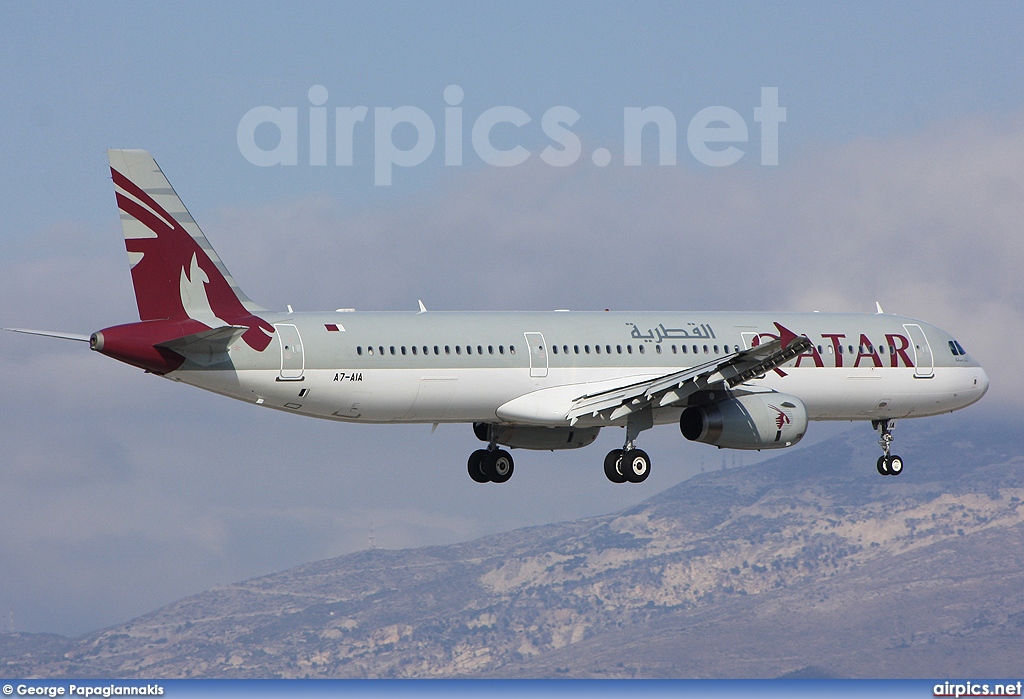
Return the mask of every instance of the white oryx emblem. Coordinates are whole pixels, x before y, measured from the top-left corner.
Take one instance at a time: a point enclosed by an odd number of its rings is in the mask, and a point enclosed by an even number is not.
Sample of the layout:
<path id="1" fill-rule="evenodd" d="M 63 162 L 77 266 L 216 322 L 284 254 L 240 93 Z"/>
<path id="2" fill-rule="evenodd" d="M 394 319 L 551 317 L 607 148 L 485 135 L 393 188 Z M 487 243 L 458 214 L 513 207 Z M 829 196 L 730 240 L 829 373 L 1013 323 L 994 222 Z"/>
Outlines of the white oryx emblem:
<path id="1" fill-rule="evenodd" d="M 211 326 L 223 324 L 222 320 L 217 317 L 212 308 L 206 290 L 206 285 L 210 280 L 205 271 L 199 266 L 196 254 L 193 253 L 189 270 L 182 268 L 180 279 L 180 294 L 183 308 L 189 317 Z"/>

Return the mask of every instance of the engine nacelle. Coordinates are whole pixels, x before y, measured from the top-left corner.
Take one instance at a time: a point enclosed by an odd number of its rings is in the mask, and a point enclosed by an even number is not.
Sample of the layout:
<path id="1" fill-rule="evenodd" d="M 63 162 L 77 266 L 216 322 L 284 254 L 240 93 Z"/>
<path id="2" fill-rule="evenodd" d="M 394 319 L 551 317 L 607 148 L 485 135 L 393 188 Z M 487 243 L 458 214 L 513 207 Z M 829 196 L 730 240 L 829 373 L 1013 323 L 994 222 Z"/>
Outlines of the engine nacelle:
<path id="1" fill-rule="evenodd" d="M 800 399 L 791 395 L 776 393 L 744 395 L 705 405 L 687 407 L 680 416 L 680 428 L 683 436 L 692 441 L 697 441 L 725 448 L 742 449 L 771 449 L 792 446 L 801 440 L 806 431 L 808 418 L 806 408 Z"/>
<path id="2" fill-rule="evenodd" d="M 594 442 L 598 435 L 600 427 L 581 428 L 573 427 L 554 427 L 511 425 L 494 425 L 498 432 L 496 443 L 507 447 L 537 450 L 551 450 L 572 449 L 584 447 Z M 491 426 L 487 423 L 473 423 L 474 434 L 482 441 L 489 441 L 488 431 Z"/>

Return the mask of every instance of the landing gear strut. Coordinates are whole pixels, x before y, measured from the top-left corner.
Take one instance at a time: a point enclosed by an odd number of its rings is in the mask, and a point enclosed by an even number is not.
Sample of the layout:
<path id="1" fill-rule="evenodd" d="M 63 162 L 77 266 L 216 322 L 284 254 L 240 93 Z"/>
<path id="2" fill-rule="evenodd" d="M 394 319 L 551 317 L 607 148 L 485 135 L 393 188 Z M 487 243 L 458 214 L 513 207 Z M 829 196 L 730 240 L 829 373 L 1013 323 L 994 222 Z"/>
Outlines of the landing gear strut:
<path id="1" fill-rule="evenodd" d="M 470 477 L 477 483 L 504 483 L 512 477 L 514 470 L 514 459 L 507 450 L 496 448 L 497 430 L 495 425 L 488 425 L 488 432 L 489 443 L 487 448 L 474 451 L 469 457 L 467 466 Z"/>
<path id="2" fill-rule="evenodd" d="M 640 431 L 650 428 L 654 424 L 650 408 L 630 415 L 626 428 L 626 441 L 623 448 L 610 451 L 606 456 L 604 462 L 604 469 L 606 477 L 613 483 L 622 483 L 626 482 L 637 483 L 643 482 L 650 475 L 651 463 L 648 454 L 642 450 L 635 447 L 635 440 Z"/>
<path id="3" fill-rule="evenodd" d="M 876 466 L 878 473 L 882 475 L 900 475 L 903 470 L 903 463 L 902 458 L 896 455 L 891 455 L 890 449 L 893 438 L 891 432 L 895 425 L 895 421 L 886 419 L 887 420 L 876 420 L 872 421 L 873 428 L 879 431 L 880 435 L 879 444 L 882 448 L 883 454 L 877 461 Z"/>

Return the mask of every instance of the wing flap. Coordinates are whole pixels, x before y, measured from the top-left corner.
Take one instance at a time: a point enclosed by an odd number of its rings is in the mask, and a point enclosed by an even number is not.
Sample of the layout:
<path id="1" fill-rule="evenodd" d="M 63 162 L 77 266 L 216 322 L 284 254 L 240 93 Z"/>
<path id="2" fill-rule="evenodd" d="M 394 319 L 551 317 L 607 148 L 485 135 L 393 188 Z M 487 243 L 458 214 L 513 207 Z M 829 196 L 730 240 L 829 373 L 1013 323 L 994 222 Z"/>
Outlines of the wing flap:
<path id="1" fill-rule="evenodd" d="M 784 364 L 810 349 L 811 343 L 808 338 L 796 335 L 777 323 L 780 335 L 778 339 L 727 355 L 719 359 L 662 377 L 579 397 L 574 400 L 567 416 L 572 425 L 585 416 L 596 417 L 605 412 L 607 420 L 615 420 L 648 407 L 667 407 L 681 402 L 698 391 L 717 385 L 732 388 L 753 378 L 764 374 Z"/>

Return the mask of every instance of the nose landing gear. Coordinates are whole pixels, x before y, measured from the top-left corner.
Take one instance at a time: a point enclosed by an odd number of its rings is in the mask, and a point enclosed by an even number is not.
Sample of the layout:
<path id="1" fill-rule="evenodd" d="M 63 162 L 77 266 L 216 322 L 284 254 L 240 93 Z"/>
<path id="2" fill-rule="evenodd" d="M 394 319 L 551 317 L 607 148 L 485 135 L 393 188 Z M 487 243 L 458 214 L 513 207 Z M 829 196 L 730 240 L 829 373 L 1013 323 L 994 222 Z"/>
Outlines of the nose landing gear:
<path id="1" fill-rule="evenodd" d="M 884 476 L 891 475 L 900 475 L 903 470 L 903 461 L 901 457 L 890 453 L 891 444 L 893 440 L 891 432 L 895 425 L 895 421 L 887 419 L 885 420 L 876 420 L 872 421 L 873 428 L 879 431 L 880 435 L 879 444 L 883 450 L 883 455 L 877 459 L 876 467 L 879 474 Z"/>

